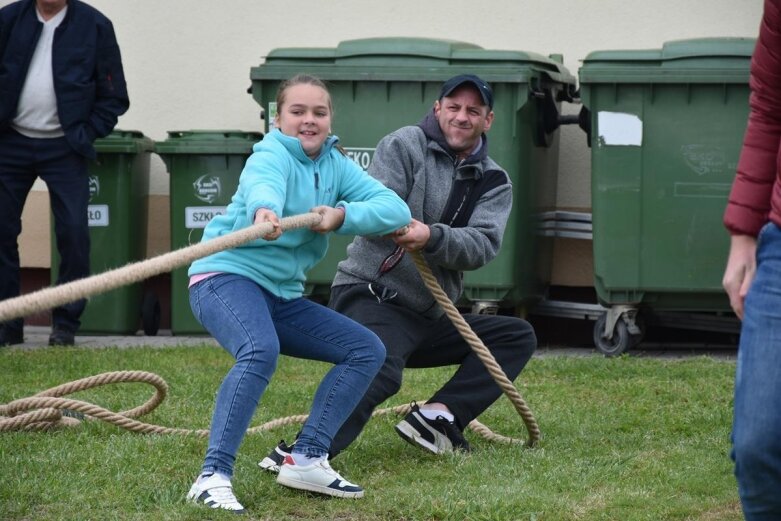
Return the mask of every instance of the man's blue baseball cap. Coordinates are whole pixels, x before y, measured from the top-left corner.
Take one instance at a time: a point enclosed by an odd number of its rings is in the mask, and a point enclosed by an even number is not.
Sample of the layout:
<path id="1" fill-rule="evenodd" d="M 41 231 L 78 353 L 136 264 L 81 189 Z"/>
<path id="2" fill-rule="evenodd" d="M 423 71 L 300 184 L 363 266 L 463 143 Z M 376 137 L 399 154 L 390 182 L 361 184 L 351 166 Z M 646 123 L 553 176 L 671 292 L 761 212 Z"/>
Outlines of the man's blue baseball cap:
<path id="1" fill-rule="evenodd" d="M 439 97 L 440 101 L 444 97 L 448 96 L 457 88 L 465 83 L 471 84 L 477 88 L 485 105 L 487 105 L 491 110 L 493 107 L 493 93 L 491 87 L 483 80 L 479 77 L 472 74 L 461 74 L 453 77 L 447 80 L 442 86 Z"/>

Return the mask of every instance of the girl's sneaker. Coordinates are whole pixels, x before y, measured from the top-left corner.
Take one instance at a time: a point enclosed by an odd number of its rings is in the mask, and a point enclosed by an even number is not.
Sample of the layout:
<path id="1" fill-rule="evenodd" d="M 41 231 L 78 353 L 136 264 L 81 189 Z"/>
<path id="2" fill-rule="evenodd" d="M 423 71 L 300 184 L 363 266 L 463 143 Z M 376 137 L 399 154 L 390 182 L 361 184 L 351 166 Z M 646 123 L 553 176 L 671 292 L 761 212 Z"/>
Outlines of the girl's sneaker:
<path id="1" fill-rule="evenodd" d="M 327 458 L 321 459 L 310 465 L 296 465 L 292 456 L 286 455 L 277 477 L 277 483 L 291 488 L 345 498 L 363 498 L 364 492 L 362 488 L 342 478 L 338 472 L 331 468 Z"/>
<path id="2" fill-rule="evenodd" d="M 187 496 L 187 500 L 197 503 L 202 503 L 214 509 L 222 509 L 232 511 L 238 514 L 244 514 L 245 510 L 233 494 L 231 482 L 224 476 L 218 473 L 205 477 L 199 477 L 192 486 Z"/>

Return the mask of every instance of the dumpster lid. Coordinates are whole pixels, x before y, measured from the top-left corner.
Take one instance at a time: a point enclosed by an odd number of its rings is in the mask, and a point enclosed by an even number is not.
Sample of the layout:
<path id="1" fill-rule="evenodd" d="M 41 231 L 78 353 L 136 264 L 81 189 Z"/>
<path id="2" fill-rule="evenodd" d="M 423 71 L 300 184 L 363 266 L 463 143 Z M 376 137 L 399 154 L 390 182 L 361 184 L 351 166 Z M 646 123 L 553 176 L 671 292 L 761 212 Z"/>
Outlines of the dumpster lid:
<path id="1" fill-rule="evenodd" d="M 160 154 L 195 154 L 199 153 L 208 154 L 222 153 L 237 154 L 249 154 L 252 150 L 252 146 L 263 138 L 263 134 L 259 132 L 234 130 L 188 130 L 184 131 L 167 131 L 168 137 L 164 142 L 158 142 L 155 146 L 155 151 Z"/>
<path id="2" fill-rule="evenodd" d="M 580 79 L 582 83 L 748 83 L 751 57 L 756 43 L 756 38 L 731 38 L 708 38 L 681 40 L 666 42 L 661 49 L 641 50 L 615 50 L 591 52 L 583 61 L 583 65 L 580 69 Z"/>
<path id="3" fill-rule="evenodd" d="M 94 147 L 97 153 L 127 153 L 132 154 L 146 152 L 150 152 L 154 150 L 154 141 L 149 138 L 144 136 L 142 132 L 133 130 L 121 130 L 115 129 L 107 136 L 95 140 Z"/>
<path id="4" fill-rule="evenodd" d="M 443 81 L 457 74 L 467 72 L 477 74 L 489 82 L 514 82 L 527 81 L 530 77 L 542 74 L 557 82 L 575 84 L 575 78 L 559 61 L 531 52 L 500 50 L 487 50 L 474 44 L 452 40 L 402 37 L 385 37 L 341 41 L 336 48 L 280 48 L 272 50 L 265 58 L 265 63 L 251 69 L 251 80 L 285 79 L 303 71 L 310 72 L 325 80 L 406 81 Z"/>

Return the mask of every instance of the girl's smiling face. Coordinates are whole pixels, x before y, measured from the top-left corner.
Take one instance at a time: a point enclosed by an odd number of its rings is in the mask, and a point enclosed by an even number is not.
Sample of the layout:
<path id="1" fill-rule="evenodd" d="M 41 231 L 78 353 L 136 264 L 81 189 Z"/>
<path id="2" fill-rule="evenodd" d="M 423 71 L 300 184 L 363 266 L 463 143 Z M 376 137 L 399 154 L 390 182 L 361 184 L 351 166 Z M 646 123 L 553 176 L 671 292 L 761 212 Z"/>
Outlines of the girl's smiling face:
<path id="1" fill-rule="evenodd" d="M 316 159 L 330 131 L 332 111 L 330 97 L 327 91 L 319 86 L 303 83 L 290 86 L 285 89 L 282 102 L 277 115 L 277 125 L 282 133 L 300 139 L 304 152 L 312 159 Z"/>

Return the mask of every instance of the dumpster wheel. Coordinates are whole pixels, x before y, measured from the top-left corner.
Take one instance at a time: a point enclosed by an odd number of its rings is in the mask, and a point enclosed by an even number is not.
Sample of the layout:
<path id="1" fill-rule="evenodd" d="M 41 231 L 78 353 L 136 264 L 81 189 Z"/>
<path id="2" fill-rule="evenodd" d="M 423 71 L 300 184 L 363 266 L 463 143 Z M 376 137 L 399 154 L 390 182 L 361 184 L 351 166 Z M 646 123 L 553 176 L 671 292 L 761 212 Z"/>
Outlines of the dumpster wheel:
<path id="1" fill-rule="evenodd" d="M 144 334 L 148 336 L 156 336 L 158 332 L 161 320 L 161 308 L 159 300 L 156 294 L 152 292 L 148 292 L 144 294 L 141 311 L 142 327 Z"/>
<path id="2" fill-rule="evenodd" d="M 642 329 L 639 334 L 631 334 L 627 324 L 620 316 L 616 322 L 610 339 L 605 333 L 605 326 L 607 318 L 607 313 L 603 313 L 597 320 L 594 326 L 593 335 L 593 340 L 597 350 L 608 357 L 614 357 L 622 354 L 639 343 L 643 337 Z"/>

